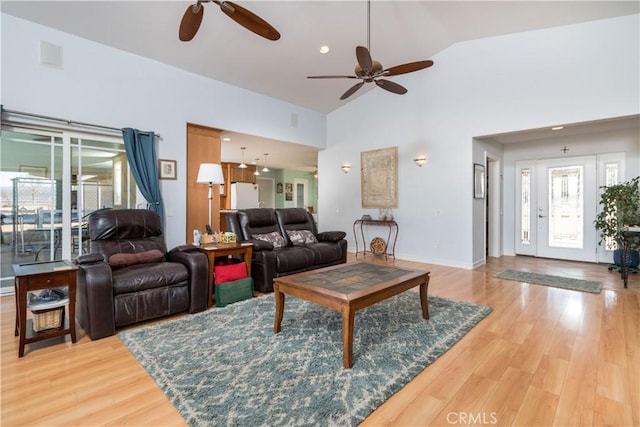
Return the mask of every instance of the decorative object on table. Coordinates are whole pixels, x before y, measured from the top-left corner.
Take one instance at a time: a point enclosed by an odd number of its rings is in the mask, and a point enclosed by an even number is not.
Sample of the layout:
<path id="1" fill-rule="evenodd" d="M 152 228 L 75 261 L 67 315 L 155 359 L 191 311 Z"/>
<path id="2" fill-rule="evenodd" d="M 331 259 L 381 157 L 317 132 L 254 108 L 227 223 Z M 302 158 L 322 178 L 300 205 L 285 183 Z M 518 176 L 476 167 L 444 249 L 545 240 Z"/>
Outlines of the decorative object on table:
<path id="1" fill-rule="evenodd" d="M 593 293 L 600 293 L 602 289 L 602 285 L 600 282 L 584 280 L 572 278 L 519 271 L 509 270 L 505 270 L 495 275 L 495 277 L 518 282 L 528 283 L 578 291 Z"/>
<path id="2" fill-rule="evenodd" d="M 226 232 L 222 233 L 218 236 L 216 236 L 216 241 L 219 243 L 223 243 L 228 244 L 237 242 L 237 238 L 235 233 L 230 232 Z"/>
<path id="3" fill-rule="evenodd" d="M 210 234 L 204 233 L 206 234 L 202 234 L 201 238 L 201 242 L 202 244 L 206 244 L 215 243 L 216 241 L 214 234 Z"/>
<path id="4" fill-rule="evenodd" d="M 397 147 L 380 149 L 361 152 L 361 202 L 362 208 L 398 208 L 398 182 L 397 163 L 398 151 Z"/>
<path id="5" fill-rule="evenodd" d="M 485 195 L 485 166 L 478 164 L 474 164 L 474 198 L 479 199 L 484 199 Z"/>
<path id="6" fill-rule="evenodd" d="M 378 255 L 384 254 L 386 250 L 387 245 L 383 238 L 379 237 L 376 237 L 371 240 L 370 244 L 370 248 L 372 253 Z"/>
<path id="7" fill-rule="evenodd" d="M 224 183 L 224 179 L 221 166 L 220 164 L 206 163 L 201 163 L 199 169 L 197 179 L 197 183 L 204 184 L 208 184 L 208 211 L 207 224 L 212 224 L 212 210 L 213 188 L 213 184 L 220 184 Z"/>
<path id="8" fill-rule="evenodd" d="M 430 318 L 427 322 L 419 316 L 420 302 L 412 292 L 406 292 L 359 311 L 357 315 L 358 333 L 354 338 L 354 349 L 367 357 L 356 357 L 352 370 L 341 369 L 340 362 L 343 346 L 341 333 L 342 320 L 340 312 L 294 298 L 288 298 L 282 331 L 275 337 L 272 330 L 275 303 L 273 294 L 247 300 L 221 308 L 144 327 L 123 331 L 119 336 L 129 350 L 149 373 L 183 417 L 187 425 L 326 425 L 355 426 L 449 349 L 493 310 L 489 307 L 432 296 L 428 297 Z M 273 402 L 296 402 L 296 410 L 285 410 Z M 184 357 L 185 354 L 197 354 L 201 357 Z M 276 386 L 286 382 L 287 387 Z"/>
<path id="9" fill-rule="evenodd" d="M 379 214 L 378 219 L 381 221 L 392 221 L 394 217 L 393 218 L 393 214 L 392 209 L 388 208 L 380 208 L 379 210 Z"/>
<path id="10" fill-rule="evenodd" d="M 372 217 L 368 214 L 363 214 L 361 218 L 361 219 L 366 221 L 368 220 L 372 220 Z"/>
<path id="11" fill-rule="evenodd" d="M 159 179 L 176 180 L 177 178 L 177 161 L 171 160 L 159 159 L 158 162 Z"/>

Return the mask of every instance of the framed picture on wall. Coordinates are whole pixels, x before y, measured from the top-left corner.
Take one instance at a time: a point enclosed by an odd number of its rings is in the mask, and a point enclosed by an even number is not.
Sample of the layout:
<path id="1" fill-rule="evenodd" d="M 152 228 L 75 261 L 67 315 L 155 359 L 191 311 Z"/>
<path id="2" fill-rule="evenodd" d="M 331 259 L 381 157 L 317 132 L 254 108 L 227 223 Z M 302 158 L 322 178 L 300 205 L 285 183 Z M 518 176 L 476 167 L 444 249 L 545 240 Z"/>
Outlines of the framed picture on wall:
<path id="1" fill-rule="evenodd" d="M 276 193 L 281 194 L 283 193 L 283 184 L 280 182 L 279 181 L 276 185 Z"/>
<path id="2" fill-rule="evenodd" d="M 291 183 L 286 183 L 285 186 L 285 192 L 288 193 L 292 193 L 293 191 L 293 184 Z"/>
<path id="3" fill-rule="evenodd" d="M 478 164 L 474 164 L 474 198 L 479 199 L 484 199 L 485 195 L 485 169 L 483 165 Z"/>
<path id="4" fill-rule="evenodd" d="M 159 159 L 158 161 L 159 179 L 170 179 L 174 180 L 177 179 L 177 161 L 171 160 Z"/>

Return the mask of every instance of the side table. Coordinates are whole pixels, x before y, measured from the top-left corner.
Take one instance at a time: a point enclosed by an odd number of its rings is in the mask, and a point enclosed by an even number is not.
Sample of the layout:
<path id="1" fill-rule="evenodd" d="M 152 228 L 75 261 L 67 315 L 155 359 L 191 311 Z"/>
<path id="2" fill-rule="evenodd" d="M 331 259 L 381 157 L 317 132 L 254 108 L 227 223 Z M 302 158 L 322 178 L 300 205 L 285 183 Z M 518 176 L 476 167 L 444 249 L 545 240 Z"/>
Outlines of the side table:
<path id="1" fill-rule="evenodd" d="M 28 263 L 22 264 L 13 264 L 15 279 L 14 284 L 15 288 L 16 310 L 15 336 L 19 336 L 19 345 L 18 356 L 23 357 L 25 344 L 70 334 L 72 342 L 76 343 L 75 310 L 77 275 L 78 267 L 67 260 L 60 260 L 56 261 Z M 32 323 L 32 319 L 27 320 L 27 296 L 29 292 L 64 286 L 68 286 L 69 294 L 68 308 L 69 312 L 67 316 L 63 316 L 61 327 L 35 332 Z"/>
<path id="2" fill-rule="evenodd" d="M 213 306 L 214 284 L 214 268 L 215 258 L 225 256 L 242 254 L 247 268 L 247 273 L 250 278 L 251 274 L 251 262 L 253 246 L 252 243 L 209 243 L 200 245 L 199 250 L 207 256 L 209 273 L 208 276 L 208 307 Z"/>
<path id="3" fill-rule="evenodd" d="M 398 224 L 393 220 L 358 219 L 354 221 L 353 228 L 356 247 L 356 256 L 361 253 L 365 256 L 368 253 L 374 253 L 367 249 L 367 245 L 364 228 L 370 226 L 384 226 L 388 227 L 388 233 L 384 253 L 379 253 L 384 255 L 386 260 L 391 255 L 395 260 L 395 247 L 398 235 Z M 363 245 L 363 249 L 359 251 L 359 237 L 362 241 Z"/>

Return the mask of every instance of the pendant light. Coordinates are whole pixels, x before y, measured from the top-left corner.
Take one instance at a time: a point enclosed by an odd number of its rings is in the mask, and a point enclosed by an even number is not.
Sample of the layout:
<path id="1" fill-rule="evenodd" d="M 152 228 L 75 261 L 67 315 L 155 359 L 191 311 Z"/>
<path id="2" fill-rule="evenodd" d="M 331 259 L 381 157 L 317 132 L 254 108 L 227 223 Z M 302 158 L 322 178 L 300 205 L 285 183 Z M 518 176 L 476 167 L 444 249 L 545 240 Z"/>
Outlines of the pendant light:
<path id="1" fill-rule="evenodd" d="M 264 153 L 265 158 L 264 159 L 264 166 L 262 170 L 262 172 L 269 172 L 269 169 L 267 167 L 267 159 L 268 153 Z"/>
<path id="2" fill-rule="evenodd" d="M 238 166 L 242 169 L 247 168 L 247 166 L 244 162 L 244 150 L 247 148 L 245 147 L 241 147 L 242 157 L 242 163 Z"/>
<path id="3" fill-rule="evenodd" d="M 259 176 L 260 174 L 259 169 L 258 171 L 259 158 L 256 158 L 255 162 L 252 162 L 256 164 L 256 169 L 254 173 L 255 176 Z"/>

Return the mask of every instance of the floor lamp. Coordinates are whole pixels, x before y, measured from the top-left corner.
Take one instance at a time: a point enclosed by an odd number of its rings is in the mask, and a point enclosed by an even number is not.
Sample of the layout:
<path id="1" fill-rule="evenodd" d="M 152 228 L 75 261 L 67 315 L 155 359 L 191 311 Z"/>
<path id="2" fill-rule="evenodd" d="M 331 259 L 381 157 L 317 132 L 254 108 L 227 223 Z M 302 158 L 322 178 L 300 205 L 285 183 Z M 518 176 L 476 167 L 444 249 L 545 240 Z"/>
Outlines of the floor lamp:
<path id="1" fill-rule="evenodd" d="M 197 183 L 204 184 L 208 184 L 209 189 L 208 194 L 208 225 L 212 225 L 212 204 L 213 192 L 212 190 L 213 184 L 223 184 L 224 180 L 222 170 L 220 164 L 206 163 L 201 163 L 199 169 L 197 179 Z"/>

